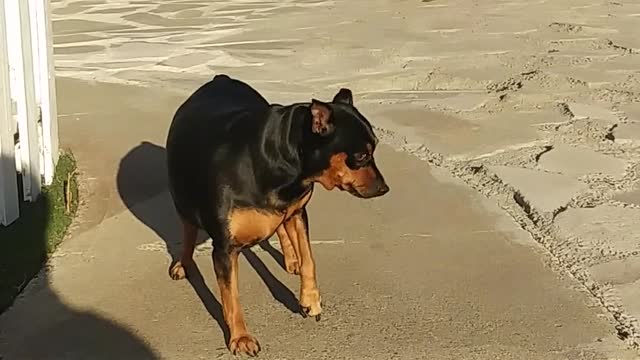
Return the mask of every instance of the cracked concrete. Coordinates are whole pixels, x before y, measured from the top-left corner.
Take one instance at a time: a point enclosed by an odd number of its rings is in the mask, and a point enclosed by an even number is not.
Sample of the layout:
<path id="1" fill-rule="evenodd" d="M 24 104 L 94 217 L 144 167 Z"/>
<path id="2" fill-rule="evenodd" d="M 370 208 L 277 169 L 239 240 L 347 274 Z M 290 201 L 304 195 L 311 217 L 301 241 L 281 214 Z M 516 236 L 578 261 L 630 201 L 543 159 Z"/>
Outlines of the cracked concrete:
<path id="1" fill-rule="evenodd" d="M 313 202 L 312 228 L 325 296 L 334 296 L 324 323 L 304 323 L 275 305 L 274 297 L 286 306 L 296 282 L 278 273 L 270 277 L 262 270 L 277 267 L 269 251 L 259 251 L 242 266 L 249 323 L 269 346 L 266 358 L 469 359 L 637 359 L 640 342 L 640 276 L 637 219 L 640 214 L 640 147 L 636 126 L 640 121 L 640 47 L 635 29 L 640 28 L 640 4 L 629 0 L 549 2 L 511 1 L 256 1 L 251 3 L 188 1 L 150 1 L 121 4 L 61 0 L 53 1 L 56 50 L 63 142 L 75 150 L 84 179 L 85 203 L 72 235 L 51 263 L 53 271 L 34 283 L 14 309 L 0 319 L 0 352 L 33 359 L 48 347 L 42 332 L 63 322 L 38 311 L 52 301 L 86 325 L 89 311 L 131 330 L 131 337 L 119 330 L 100 335 L 126 345 L 112 347 L 112 354 L 140 358 L 195 358 L 227 355 L 215 321 L 213 296 L 184 284 L 173 284 L 164 277 L 177 232 L 165 205 L 164 176 L 147 177 L 162 168 L 162 142 L 171 113 L 188 93 L 219 71 L 247 80 L 272 101 L 282 103 L 329 97 L 342 85 L 353 89 L 358 107 L 372 120 L 385 144 L 380 160 L 395 185 L 393 199 L 364 204 L 337 194 L 320 194 Z M 95 354 L 95 340 L 68 353 L 81 359 Z M 56 339 L 72 348 L 73 330 Z M 200 269 L 210 268 L 206 256 L 197 256 Z M 138 161 L 123 167 L 136 154 L 153 161 Z M 350 216 L 348 223 L 337 220 L 337 210 Z M 124 178 L 133 183 L 132 188 L 118 188 Z M 216 284 L 209 272 L 202 271 L 207 283 Z M 35 324 L 31 330 L 21 327 L 26 320 Z M 207 255 L 206 241 L 198 253 Z"/>

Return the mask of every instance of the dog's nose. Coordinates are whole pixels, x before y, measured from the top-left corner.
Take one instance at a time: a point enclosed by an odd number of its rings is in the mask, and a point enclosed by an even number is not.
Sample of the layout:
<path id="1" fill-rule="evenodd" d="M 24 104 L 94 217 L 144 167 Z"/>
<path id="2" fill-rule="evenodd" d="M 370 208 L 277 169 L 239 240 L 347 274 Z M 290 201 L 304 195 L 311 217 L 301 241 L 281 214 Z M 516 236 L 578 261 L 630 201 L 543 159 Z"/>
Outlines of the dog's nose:
<path id="1" fill-rule="evenodd" d="M 379 186 L 378 191 L 379 195 L 383 195 L 387 193 L 390 189 L 388 185 L 385 183 L 383 183 Z"/>

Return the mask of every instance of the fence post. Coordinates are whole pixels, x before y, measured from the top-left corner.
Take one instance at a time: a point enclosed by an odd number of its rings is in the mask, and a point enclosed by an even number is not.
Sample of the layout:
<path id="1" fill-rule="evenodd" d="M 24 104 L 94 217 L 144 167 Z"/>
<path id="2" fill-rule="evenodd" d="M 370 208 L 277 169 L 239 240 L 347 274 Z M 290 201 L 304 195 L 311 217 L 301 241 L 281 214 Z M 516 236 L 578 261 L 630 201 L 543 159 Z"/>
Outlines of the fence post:
<path id="1" fill-rule="evenodd" d="M 50 9 L 49 0 L 30 0 L 32 32 L 35 64 L 34 68 L 36 75 L 36 93 L 41 112 L 42 130 L 42 155 L 41 172 L 44 177 L 45 186 L 52 183 L 59 153 L 58 142 L 58 134 L 57 111 L 55 79 L 55 71 L 53 53 L 52 23 L 50 19 Z"/>
<path id="2" fill-rule="evenodd" d="M 9 66 L 8 62 L 6 22 L 5 21 L 5 0 L 0 0 L 0 225 L 6 226 L 15 221 L 19 215 L 19 203 L 16 171 L 14 153 L 14 119 L 12 115 L 12 106 L 10 94 Z"/>
<path id="3" fill-rule="evenodd" d="M 15 97 L 17 104 L 17 112 L 23 192 L 25 201 L 35 201 L 40 193 L 41 183 L 40 160 L 38 132 L 38 114 L 35 96 L 32 45 L 28 3 L 24 0 L 20 1 L 9 0 L 5 2 L 7 32 L 11 34 L 7 39 L 10 63 L 15 75 Z"/>

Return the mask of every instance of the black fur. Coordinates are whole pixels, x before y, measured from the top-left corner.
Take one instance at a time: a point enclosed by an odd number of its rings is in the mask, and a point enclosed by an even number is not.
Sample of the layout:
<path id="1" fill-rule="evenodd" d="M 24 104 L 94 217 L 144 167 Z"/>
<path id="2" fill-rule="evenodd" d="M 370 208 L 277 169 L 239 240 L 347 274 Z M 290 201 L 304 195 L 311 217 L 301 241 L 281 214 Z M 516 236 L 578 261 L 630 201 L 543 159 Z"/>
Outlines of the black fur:
<path id="1" fill-rule="evenodd" d="M 373 152 L 378 141 L 369 122 L 353 105 L 351 90 L 341 89 L 330 104 L 314 99 L 309 103 L 298 103 L 286 106 L 268 103 L 261 95 L 247 84 L 224 75 L 218 75 L 194 92 L 177 110 L 170 127 L 166 145 L 170 191 L 177 211 L 185 225 L 185 240 L 181 262 L 189 262 L 193 251 L 193 228 L 202 228 L 212 237 L 214 268 L 223 293 L 223 310 L 237 305 L 236 278 L 232 277 L 239 249 L 265 239 L 265 234 L 276 223 L 278 228 L 301 220 L 306 241 L 308 241 L 308 218 L 305 206 L 315 182 L 320 182 L 327 190 L 337 187 L 357 196 L 366 198 L 384 195 L 389 189 L 373 160 Z M 250 219 L 234 231 L 248 231 L 243 241 L 230 234 L 230 219 L 235 210 L 247 208 L 275 220 L 261 228 L 251 229 L 254 220 Z M 244 326 L 239 309 L 235 309 L 236 322 L 232 321 L 232 335 L 236 330 L 236 338 L 231 340 L 233 352 L 239 350 L 254 355 L 261 349 L 256 340 L 243 333 Z M 302 299 L 300 304 L 303 313 L 312 311 L 311 304 L 304 305 Z M 311 270 L 304 279 L 314 278 L 311 284 L 315 284 L 315 273 Z M 303 261 L 300 273 L 310 271 Z M 314 262 L 307 251 L 304 261 Z M 180 272 L 171 272 L 173 278 L 180 279 Z M 230 303 L 225 304 L 224 293 Z"/>
<path id="2" fill-rule="evenodd" d="M 247 207 L 280 211 L 314 185 L 303 182 L 328 168 L 331 155 L 342 152 L 349 154 L 347 164 L 355 170 L 359 165 L 352 155 L 366 150 L 366 144 L 376 144 L 377 140 L 369 123 L 352 105 L 351 91 L 342 88 L 332 103 L 325 103 L 332 111 L 331 119 L 337 131 L 328 136 L 321 136 L 311 131 L 310 103 L 299 103 L 286 106 L 270 104 L 255 90 L 245 83 L 224 75 L 218 75 L 191 95 L 177 110 L 170 128 L 166 146 L 167 151 L 170 189 L 177 211 L 183 219 L 206 230 L 212 238 L 215 248 L 228 248 L 225 217 L 233 207 Z M 266 196 L 275 192 L 277 202 Z"/>

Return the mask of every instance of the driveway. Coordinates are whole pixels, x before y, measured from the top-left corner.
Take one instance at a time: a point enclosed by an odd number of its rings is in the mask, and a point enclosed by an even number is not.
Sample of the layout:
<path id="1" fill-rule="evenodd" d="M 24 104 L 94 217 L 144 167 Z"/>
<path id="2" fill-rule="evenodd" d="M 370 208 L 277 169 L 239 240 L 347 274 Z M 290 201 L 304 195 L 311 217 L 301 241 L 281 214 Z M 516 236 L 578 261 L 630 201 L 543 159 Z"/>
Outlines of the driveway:
<path id="1" fill-rule="evenodd" d="M 173 282 L 166 271 L 180 244 L 180 228 L 166 188 L 164 141 L 173 112 L 192 90 L 220 72 L 248 81 L 274 103 L 329 99 L 343 85 L 353 89 L 356 106 L 373 122 L 382 140 L 377 161 L 392 190 L 386 197 L 365 201 L 337 192 L 317 191 L 309 207 L 312 246 L 318 269 L 318 280 L 325 305 L 321 322 L 305 319 L 296 313 L 298 279 L 284 271 L 276 239 L 245 253 L 240 266 L 240 295 L 249 328 L 260 341 L 265 359 L 637 359 L 638 279 L 640 275 L 637 183 L 640 87 L 638 39 L 631 35 L 640 23 L 640 6 L 628 1 L 611 2 L 449 1 L 113 1 L 53 0 L 61 143 L 75 152 L 81 174 L 83 202 L 71 232 L 44 270 L 0 321 L 0 354 L 6 359 L 188 359 L 233 358 L 226 349 L 217 285 L 211 264 L 209 239 L 202 235 L 196 253 L 197 273 L 187 281 Z"/>

